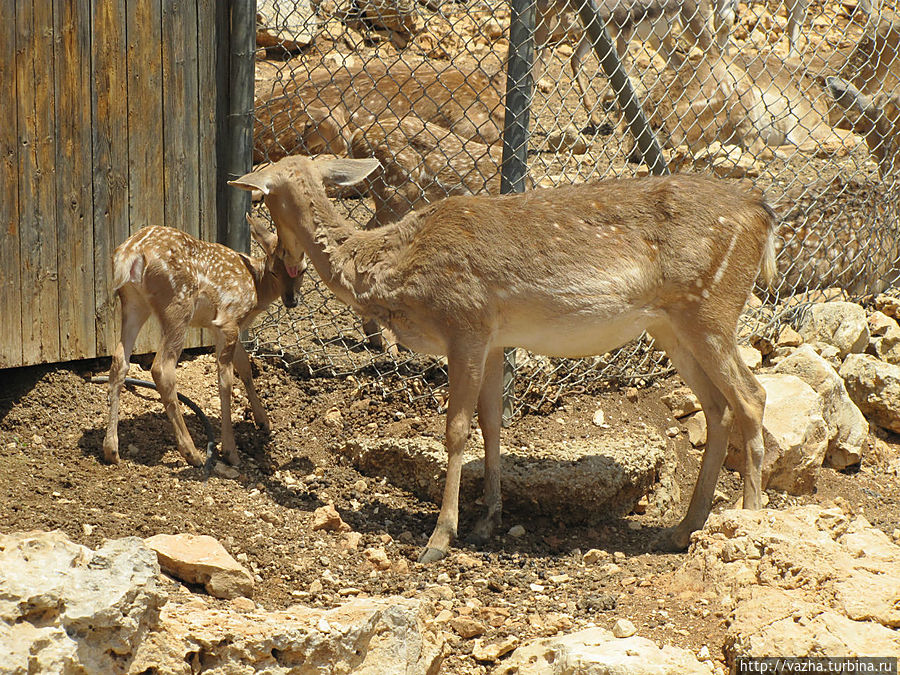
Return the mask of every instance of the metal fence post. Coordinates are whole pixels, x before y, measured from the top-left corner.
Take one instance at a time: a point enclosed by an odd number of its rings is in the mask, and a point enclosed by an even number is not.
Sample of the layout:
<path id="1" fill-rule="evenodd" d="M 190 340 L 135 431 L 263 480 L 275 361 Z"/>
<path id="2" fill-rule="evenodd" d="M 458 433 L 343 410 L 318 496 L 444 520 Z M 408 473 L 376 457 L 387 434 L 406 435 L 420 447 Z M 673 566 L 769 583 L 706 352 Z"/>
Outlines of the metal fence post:
<path id="1" fill-rule="evenodd" d="M 226 148 L 220 155 L 225 162 L 224 172 L 220 172 L 220 180 L 225 181 L 240 177 L 252 169 L 252 156 L 255 76 L 256 18 L 256 0 L 234 0 L 229 3 L 230 13 L 230 27 L 226 22 L 225 29 L 229 31 L 230 45 L 228 76 L 226 82 L 220 81 L 220 86 L 226 86 L 228 99 L 226 110 L 225 138 Z M 250 236 L 244 217 L 250 207 L 250 192 L 226 186 L 224 194 L 224 222 L 219 222 L 219 241 L 237 251 L 249 252 Z"/>
<path id="2" fill-rule="evenodd" d="M 630 133 L 634 138 L 644 164 L 648 166 L 651 173 L 658 175 L 667 175 L 669 171 L 666 161 L 651 129 L 625 70 L 613 45 L 611 38 L 601 17 L 595 0 L 570 0 L 571 8 L 577 12 L 589 38 L 602 68 L 616 95 L 618 104 Z"/>
<path id="3" fill-rule="evenodd" d="M 507 65 L 506 103 L 503 136 L 503 146 L 501 170 L 501 194 L 524 191 L 527 166 L 530 114 L 533 92 L 534 34 L 536 18 L 536 6 L 534 0 L 511 0 L 511 14 L 509 36 L 509 53 Z M 507 349 L 505 353 L 502 418 L 504 426 L 508 426 L 512 421 L 514 405 L 515 349 Z"/>

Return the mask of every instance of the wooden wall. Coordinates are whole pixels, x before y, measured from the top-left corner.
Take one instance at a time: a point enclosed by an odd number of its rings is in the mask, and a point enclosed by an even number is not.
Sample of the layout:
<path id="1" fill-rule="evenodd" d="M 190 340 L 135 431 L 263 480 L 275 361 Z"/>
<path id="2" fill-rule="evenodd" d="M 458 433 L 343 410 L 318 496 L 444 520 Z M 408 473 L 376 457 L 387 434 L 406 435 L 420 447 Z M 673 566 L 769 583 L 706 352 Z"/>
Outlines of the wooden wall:
<path id="1" fill-rule="evenodd" d="M 0 100 L 6 104 L 0 125 L 0 223 L 5 234 L 0 245 L 0 368 L 109 355 L 118 338 L 118 308 L 111 289 L 111 253 L 129 235 L 147 224 L 166 224 L 210 240 L 219 239 L 216 204 L 222 124 L 223 89 L 227 88 L 227 59 L 221 59 L 228 3 L 209 0 L 0 0 Z M 157 334 L 150 321 L 135 352 L 154 351 Z M 209 342 L 196 330 L 189 336 L 188 347 Z"/>

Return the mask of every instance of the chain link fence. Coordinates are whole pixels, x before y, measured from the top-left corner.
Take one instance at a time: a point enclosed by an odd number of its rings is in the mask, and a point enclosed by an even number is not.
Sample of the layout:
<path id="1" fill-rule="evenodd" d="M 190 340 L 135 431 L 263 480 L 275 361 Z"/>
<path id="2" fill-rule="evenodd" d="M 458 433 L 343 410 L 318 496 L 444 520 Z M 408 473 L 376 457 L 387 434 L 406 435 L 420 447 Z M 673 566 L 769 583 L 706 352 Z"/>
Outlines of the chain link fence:
<path id="1" fill-rule="evenodd" d="M 895 287 L 900 270 L 896 152 L 900 134 L 900 19 L 878 0 L 603 0 L 577 12 L 563 0 L 538 0 L 534 6 L 535 84 L 526 116 L 505 106 L 511 7 L 504 1 L 373 0 L 259 0 L 258 11 L 254 163 L 268 162 L 296 153 L 378 158 L 383 168 L 358 190 L 332 194 L 346 218 L 367 229 L 393 222 L 412 209 L 448 195 L 500 192 L 503 126 L 511 114 L 527 120 L 527 188 L 649 173 L 647 147 L 634 143 L 635 117 L 623 118 L 628 90 L 613 88 L 605 74 L 620 64 L 669 171 L 700 171 L 732 180 L 748 180 L 764 191 L 778 213 L 778 276 L 772 289 L 760 289 L 739 327 L 743 337 L 772 335 L 814 299 L 840 297 L 857 299 Z M 274 354 L 310 375 L 353 378 L 362 392 L 394 400 L 426 399 L 440 408 L 446 403 L 446 375 L 442 360 L 384 348 L 376 331 L 335 300 L 310 269 L 300 305 L 294 311 L 275 306 L 251 331 L 251 346 L 259 354 Z M 645 337 L 615 352 L 583 360 L 550 359 L 516 350 L 515 412 L 549 410 L 561 395 L 625 383 L 640 385 L 669 370 L 664 355 Z M 604 63 L 585 26 L 586 18 L 603 23 L 619 58 Z M 527 0 L 516 8 L 529 17 Z"/>

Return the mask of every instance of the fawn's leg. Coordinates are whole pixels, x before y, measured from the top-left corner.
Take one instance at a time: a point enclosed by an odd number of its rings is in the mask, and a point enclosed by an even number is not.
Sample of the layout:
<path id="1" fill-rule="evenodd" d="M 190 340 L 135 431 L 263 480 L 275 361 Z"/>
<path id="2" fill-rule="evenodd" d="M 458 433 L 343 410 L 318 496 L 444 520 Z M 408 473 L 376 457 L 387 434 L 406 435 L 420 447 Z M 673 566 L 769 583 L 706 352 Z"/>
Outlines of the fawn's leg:
<path id="1" fill-rule="evenodd" d="M 179 321 L 173 321 L 169 315 L 171 306 L 166 308 L 160 318 L 164 337 L 150 369 L 166 412 L 174 428 L 178 450 L 189 464 L 196 466 L 203 466 L 206 457 L 197 451 L 187 429 L 177 396 L 176 377 L 175 369 L 182 350 L 185 337 L 186 324 Z"/>
<path id="2" fill-rule="evenodd" d="M 235 345 L 234 358 L 234 366 L 246 390 L 255 421 L 258 427 L 267 432 L 270 431 L 270 423 L 266 411 L 261 402 L 256 391 L 252 376 L 252 369 L 248 354 L 239 339 Z"/>
<path id="3" fill-rule="evenodd" d="M 109 414 L 108 426 L 103 445 L 104 459 L 110 463 L 118 463 L 120 459 L 118 451 L 118 424 L 120 395 L 130 364 L 130 359 L 136 338 L 150 313 L 150 308 L 141 296 L 127 285 L 118 291 L 120 301 L 122 322 L 120 338 L 112 357 L 108 380 Z"/>
<path id="4" fill-rule="evenodd" d="M 234 377 L 233 368 L 234 356 L 239 335 L 239 330 L 237 326 L 219 327 L 217 338 L 217 360 L 218 384 L 221 412 L 221 452 L 226 461 L 233 465 L 238 465 L 240 461 L 235 442 L 231 414 L 231 401 Z"/>

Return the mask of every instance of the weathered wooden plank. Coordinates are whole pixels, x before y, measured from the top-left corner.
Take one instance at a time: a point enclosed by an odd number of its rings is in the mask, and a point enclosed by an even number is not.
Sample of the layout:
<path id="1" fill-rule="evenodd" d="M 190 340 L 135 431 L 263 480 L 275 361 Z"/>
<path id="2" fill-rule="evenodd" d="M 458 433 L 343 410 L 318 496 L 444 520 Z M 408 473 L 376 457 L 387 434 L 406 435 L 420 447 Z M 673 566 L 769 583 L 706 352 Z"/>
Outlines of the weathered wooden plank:
<path id="1" fill-rule="evenodd" d="M 115 247 L 129 235 L 128 145 L 125 0 L 106 0 L 93 3 L 92 30 L 92 103 L 93 107 L 92 130 L 94 205 L 93 218 L 96 324 L 97 351 L 101 354 L 108 354 L 118 340 L 119 320 L 116 298 L 113 293 L 111 254 Z"/>
<path id="2" fill-rule="evenodd" d="M 162 21 L 164 152 L 165 215 L 167 225 L 182 229 L 194 236 L 200 236 L 199 150 L 199 104 L 197 36 L 197 0 L 165 0 L 163 4 Z M 184 346 L 196 346 L 202 343 L 200 330 L 190 330 Z"/>
<path id="3" fill-rule="evenodd" d="M 58 254 L 60 359 L 67 360 L 95 357 L 97 350 L 94 323 L 94 276 L 93 237 L 88 235 L 92 230 L 93 221 L 91 164 L 90 25 L 90 0 L 54 0 L 54 47 L 56 115 L 56 203 Z"/>
<path id="4" fill-rule="evenodd" d="M 208 241 L 217 241 L 218 234 L 217 191 L 218 170 L 217 151 L 217 49 L 220 38 L 218 16 L 226 12 L 226 4 L 215 0 L 197 0 L 197 39 L 199 103 L 199 212 L 201 237 Z M 215 341 L 211 331 L 203 329 L 200 338 L 203 344 L 211 344 Z"/>
<path id="5" fill-rule="evenodd" d="M 209 241 L 217 241 L 217 227 L 216 198 L 218 165 L 216 154 L 217 128 L 217 81 L 216 52 L 218 43 L 217 22 L 218 5 L 223 4 L 212 0 L 198 0 L 197 42 L 198 48 L 198 86 L 201 93 L 199 103 L 199 206 L 201 237 Z"/>
<path id="6" fill-rule="evenodd" d="M 128 62 L 128 114 L 129 206 L 131 234 L 146 225 L 165 224 L 163 158 L 163 133 L 162 30 L 162 0 L 128 0 L 126 18 L 128 35 L 139 35 L 140 39 L 129 40 L 127 48 Z M 160 331 L 156 320 L 150 320 L 142 331 L 135 346 L 135 354 L 155 351 L 159 343 Z"/>
<path id="7" fill-rule="evenodd" d="M 16 32 L 17 54 L 16 60 L 18 129 L 19 137 L 18 171 L 22 179 L 19 184 L 19 213 L 22 304 L 22 336 L 23 362 L 27 364 L 57 360 L 59 352 L 56 219 L 54 168 L 55 161 L 52 20 L 52 0 L 38 0 L 34 2 L 16 3 Z"/>
<path id="8" fill-rule="evenodd" d="M 165 216 L 167 225 L 178 227 L 195 236 L 199 236 L 199 186 L 197 166 L 199 152 L 198 129 L 197 9 L 195 0 L 164 0 L 162 21 L 164 150 Z"/>
<path id="9" fill-rule="evenodd" d="M 2 233 L 0 240 L 0 305 L 3 309 L 3 319 L 0 323 L 0 368 L 14 367 L 23 364 L 22 292 L 20 277 L 20 251 L 18 180 L 19 161 L 18 156 L 18 109 L 11 103 L 17 100 L 16 85 L 16 28 L 17 24 L 14 3 L 3 1 L 0 5 L 0 100 L 8 102 L 6 122 L 0 125 L 0 226 Z"/>

